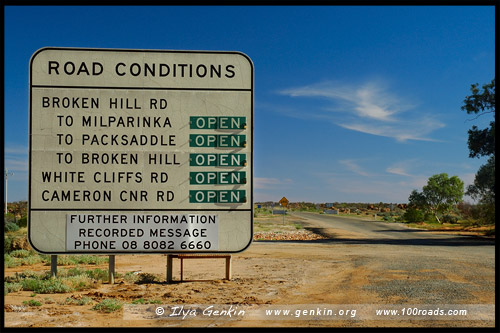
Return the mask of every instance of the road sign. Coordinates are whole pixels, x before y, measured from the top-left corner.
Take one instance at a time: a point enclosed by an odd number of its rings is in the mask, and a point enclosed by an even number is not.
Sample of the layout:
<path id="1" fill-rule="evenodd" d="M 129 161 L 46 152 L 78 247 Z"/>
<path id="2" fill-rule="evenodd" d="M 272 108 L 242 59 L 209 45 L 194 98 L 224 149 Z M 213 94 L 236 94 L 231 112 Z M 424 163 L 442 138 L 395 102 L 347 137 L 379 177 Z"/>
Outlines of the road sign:
<path id="1" fill-rule="evenodd" d="M 287 198 L 285 197 L 284 197 L 279 201 L 282 206 L 285 207 L 287 206 L 289 202 Z"/>
<path id="2" fill-rule="evenodd" d="M 55 48 L 42 48 L 33 54 L 30 63 L 29 211 L 28 238 L 33 248 L 39 252 L 53 254 L 76 253 L 123 253 L 240 252 L 251 244 L 253 229 L 253 64 L 247 56 L 237 52 Z"/>

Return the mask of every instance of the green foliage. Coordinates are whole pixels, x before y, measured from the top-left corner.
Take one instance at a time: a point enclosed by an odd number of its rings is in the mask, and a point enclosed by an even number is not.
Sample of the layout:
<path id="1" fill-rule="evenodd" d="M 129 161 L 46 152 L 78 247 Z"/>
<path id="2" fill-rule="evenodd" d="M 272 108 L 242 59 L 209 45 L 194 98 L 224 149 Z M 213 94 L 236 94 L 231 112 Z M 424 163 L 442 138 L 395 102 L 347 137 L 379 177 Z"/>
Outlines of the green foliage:
<path id="1" fill-rule="evenodd" d="M 421 192 L 415 190 L 410 194 L 409 201 L 410 206 L 423 210 L 425 212 L 430 212 L 439 223 L 441 223 L 439 215 L 448 213 L 461 202 L 464 194 L 464 183 L 456 176 L 448 177 L 447 173 L 442 173 L 431 176 Z"/>
<path id="2" fill-rule="evenodd" d="M 495 205 L 493 204 L 478 204 L 475 208 L 473 213 L 475 217 L 479 220 L 479 224 L 488 225 L 495 225 Z"/>
<path id="3" fill-rule="evenodd" d="M 469 185 L 467 189 L 467 194 L 483 203 L 487 204 L 490 203 L 494 205 L 495 201 L 495 156 L 491 156 L 488 160 L 487 163 L 481 166 L 476 174 L 473 184 Z"/>
<path id="4" fill-rule="evenodd" d="M 160 304 L 162 303 L 161 300 L 155 300 L 145 299 L 141 297 L 142 298 L 137 299 L 132 301 L 131 304 Z"/>
<path id="5" fill-rule="evenodd" d="M 22 286 L 20 283 L 16 282 L 4 282 L 4 296 L 8 294 L 8 293 L 15 292 L 22 290 Z"/>
<path id="6" fill-rule="evenodd" d="M 27 301 L 23 301 L 23 304 L 29 306 L 41 306 L 42 304 L 41 302 L 37 301 L 32 299 L 32 300 Z"/>
<path id="7" fill-rule="evenodd" d="M 74 267 L 72 268 L 66 269 L 62 269 L 58 272 L 58 276 L 61 277 L 70 277 L 84 275 L 89 277 L 94 280 L 99 281 L 106 281 L 108 278 L 108 270 L 98 269 L 100 268 L 92 269 L 93 270 L 87 269 L 83 269 L 79 267 Z"/>
<path id="8" fill-rule="evenodd" d="M 254 217 L 256 217 L 270 215 L 272 214 L 272 210 L 264 207 L 260 207 L 262 208 L 255 208 L 254 211 Z"/>
<path id="9" fill-rule="evenodd" d="M 20 249 L 26 247 L 26 229 L 24 228 L 22 229 L 21 229 L 5 233 L 4 236 L 4 253 L 8 253 L 14 250 Z"/>
<path id="10" fill-rule="evenodd" d="M 65 270 L 66 269 L 59 269 L 57 278 L 52 278 L 49 272 L 39 274 L 29 271 L 25 271 L 5 278 L 5 283 L 8 283 L 10 289 L 16 288 L 17 290 L 32 291 L 37 294 L 65 293 L 68 292 L 85 290 L 95 287 L 97 283 L 108 279 L 107 270 L 98 269 L 92 270 L 85 270 L 77 267 Z"/>
<path id="11" fill-rule="evenodd" d="M 14 222 L 8 222 L 4 224 L 4 231 L 7 232 L 11 232 L 19 230 L 19 226 Z"/>
<path id="12" fill-rule="evenodd" d="M 394 218 L 392 216 L 388 215 L 386 216 L 384 216 L 383 219 L 384 221 L 389 222 L 394 222 Z"/>
<path id="13" fill-rule="evenodd" d="M 73 296 L 69 297 L 68 296 L 64 302 L 64 304 L 73 305 L 86 305 L 92 303 L 93 301 L 90 297 L 86 296 L 83 296 L 79 298 L 76 298 Z"/>
<path id="14" fill-rule="evenodd" d="M 434 224 L 441 223 L 441 222 L 438 217 L 434 214 L 430 212 L 426 212 L 424 215 L 424 221 L 428 223 L 429 224 Z"/>
<path id="15" fill-rule="evenodd" d="M 61 279 L 47 279 L 47 280 L 35 278 L 29 278 L 21 280 L 22 289 L 26 291 L 33 291 L 36 293 L 40 294 L 63 293 L 70 292 L 74 289 L 62 283 Z"/>
<path id="16" fill-rule="evenodd" d="M 445 214 L 447 215 L 442 216 L 441 220 L 443 223 L 447 223 L 454 224 L 458 223 L 458 217 L 450 214 Z"/>
<path id="17" fill-rule="evenodd" d="M 97 265 L 102 264 L 108 262 L 109 258 L 108 256 L 88 255 L 61 255 L 57 257 L 57 263 L 62 266 L 69 265 L 76 265 L 83 264 L 88 265 L 92 264 Z M 50 265 L 50 261 L 51 260 L 47 261 L 47 265 Z"/>
<path id="18" fill-rule="evenodd" d="M 10 256 L 17 258 L 25 258 L 34 254 L 33 252 L 28 250 L 22 249 L 17 249 L 19 250 L 15 250 L 9 253 Z"/>
<path id="19" fill-rule="evenodd" d="M 109 313 L 115 311 L 120 310 L 122 307 L 122 302 L 118 300 L 114 299 L 104 299 L 99 303 L 95 305 L 92 309 L 97 311 Z"/>
<path id="20" fill-rule="evenodd" d="M 15 250 L 7 254 L 4 254 L 4 267 L 15 267 L 25 265 L 32 265 L 43 261 L 39 255 L 28 250 L 24 250 Z"/>
<path id="21" fill-rule="evenodd" d="M 402 219 L 407 222 L 423 222 L 425 218 L 424 214 L 421 210 L 412 207 L 412 208 L 407 209 L 405 213 L 403 214 Z"/>
<path id="22" fill-rule="evenodd" d="M 408 199 L 408 204 L 410 207 L 414 207 L 420 209 L 427 209 L 427 201 L 425 196 L 423 193 L 416 191 L 418 190 L 413 190 L 410 195 Z"/>
<path id="23" fill-rule="evenodd" d="M 7 254 L 4 254 L 4 266 L 5 268 L 9 268 L 16 267 L 21 265 L 21 262 L 15 258 Z"/>
<path id="24" fill-rule="evenodd" d="M 5 235 L 4 238 L 4 253 L 7 253 L 11 251 L 13 237 L 9 235 Z"/>
<path id="25" fill-rule="evenodd" d="M 135 282 L 135 283 L 140 284 L 152 283 L 156 283 L 160 282 L 161 279 L 157 276 L 153 274 L 149 273 L 141 273 L 137 275 L 137 279 Z"/>
<path id="26" fill-rule="evenodd" d="M 480 202 L 481 219 L 483 224 L 494 224 L 495 216 L 495 123 L 495 78 L 490 83 L 482 86 L 482 91 L 478 88 L 479 84 L 475 84 L 471 85 L 471 95 L 465 98 L 462 110 L 467 112 L 467 114 L 477 114 L 477 117 L 487 114 L 493 114 L 493 120 L 489 123 L 489 128 L 479 129 L 474 125 L 468 132 L 468 145 L 470 158 L 478 158 L 484 156 L 488 156 L 489 158 L 486 164 L 480 167 L 475 177 L 474 183 L 467 188 L 467 194 Z"/>
<path id="27" fill-rule="evenodd" d="M 468 114 L 477 114 L 480 116 L 489 113 L 495 114 L 495 78 L 491 82 L 491 83 L 483 85 L 482 90 L 478 89 L 479 84 L 475 84 L 471 85 L 471 95 L 466 97 L 464 101 L 464 105 L 460 108 Z M 468 144 L 471 158 L 483 156 L 495 155 L 495 122 L 491 121 L 490 128 L 479 130 L 475 125 L 468 131 L 469 135 Z"/>
<path id="28" fill-rule="evenodd" d="M 117 274 L 124 279 L 122 280 L 124 280 L 129 283 L 135 283 L 137 281 L 138 277 L 138 275 L 133 272 L 127 272 L 122 276 L 119 275 L 121 274 Z"/>
<path id="29" fill-rule="evenodd" d="M 16 219 L 15 215 L 11 213 L 6 213 L 8 214 L 4 214 L 4 224 L 11 223 L 16 223 Z"/>
<path id="30" fill-rule="evenodd" d="M 19 227 L 27 227 L 27 216 L 24 216 L 20 218 L 18 222 Z"/>

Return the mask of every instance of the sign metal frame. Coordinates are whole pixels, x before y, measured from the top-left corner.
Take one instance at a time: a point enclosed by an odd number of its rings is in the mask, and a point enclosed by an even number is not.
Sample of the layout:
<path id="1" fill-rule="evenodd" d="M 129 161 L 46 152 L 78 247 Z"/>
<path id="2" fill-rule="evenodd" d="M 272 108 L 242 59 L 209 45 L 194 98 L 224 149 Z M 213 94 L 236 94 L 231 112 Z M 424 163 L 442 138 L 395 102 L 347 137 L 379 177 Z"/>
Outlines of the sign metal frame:
<path id="1" fill-rule="evenodd" d="M 36 51 L 30 59 L 29 78 L 29 164 L 28 201 L 28 240 L 30 244 L 37 252 L 54 255 L 63 254 L 103 254 L 107 255 L 122 254 L 147 254 L 162 253 L 166 254 L 181 253 L 238 253 L 247 249 L 252 242 L 253 234 L 253 165 L 254 143 L 254 68 L 251 59 L 242 52 L 234 51 L 208 51 L 121 49 L 83 48 L 57 47 L 45 47 Z M 177 91 L 189 91 L 193 92 L 200 91 L 208 92 L 227 91 L 244 91 L 250 93 L 250 114 L 247 120 L 246 133 L 248 134 L 246 140 L 250 139 L 251 148 L 245 161 L 245 168 L 248 173 L 244 183 L 248 183 L 249 190 L 246 194 L 245 202 L 248 208 L 205 208 L 201 209 L 171 208 L 162 209 L 158 207 L 150 208 L 93 208 L 89 207 L 81 208 L 54 208 L 32 207 L 33 162 L 33 112 L 37 112 L 33 108 L 33 90 L 37 88 L 52 89 L 105 89 L 109 90 L 118 89 L 142 90 L 138 87 L 93 87 L 85 86 L 85 81 L 80 85 L 69 84 L 65 86 L 57 85 L 53 86 L 33 84 L 33 77 L 39 74 L 33 72 L 33 63 L 36 57 L 46 51 L 60 51 L 108 53 L 138 53 L 149 54 L 156 53 L 164 55 L 177 55 L 181 54 L 192 55 L 198 54 L 203 55 L 237 55 L 244 58 L 248 61 L 251 72 L 249 89 L 212 87 L 208 86 L 183 88 L 175 87 L 170 88 L 166 87 L 142 87 L 143 92 L 155 89 Z M 250 238 L 236 250 L 201 251 L 189 249 L 182 251 L 177 250 L 171 251 L 163 249 L 147 251 L 56 251 L 37 248 L 33 241 L 33 234 L 42 232 L 43 228 L 38 227 L 42 221 L 32 219 L 35 213 L 47 214 L 48 219 L 53 212 L 64 212 L 77 214 L 84 214 L 98 212 L 102 214 L 129 214 L 133 213 L 144 214 L 151 212 L 162 212 L 168 214 L 176 214 L 180 212 L 194 213 L 206 212 L 210 213 L 225 212 L 229 214 L 233 212 L 245 212 L 249 220 Z M 183 167 L 189 170 L 190 163 Z M 51 241 L 49 236 L 47 242 Z"/>

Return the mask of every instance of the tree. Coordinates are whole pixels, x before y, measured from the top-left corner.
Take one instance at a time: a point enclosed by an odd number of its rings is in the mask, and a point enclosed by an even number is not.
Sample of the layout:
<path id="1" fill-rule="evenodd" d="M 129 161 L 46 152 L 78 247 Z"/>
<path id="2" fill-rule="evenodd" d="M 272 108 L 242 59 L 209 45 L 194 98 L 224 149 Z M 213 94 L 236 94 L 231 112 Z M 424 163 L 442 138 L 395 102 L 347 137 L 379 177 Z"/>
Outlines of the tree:
<path id="1" fill-rule="evenodd" d="M 471 86 L 471 95 L 465 98 L 462 110 L 467 112 L 467 114 L 478 114 L 474 119 L 487 114 L 493 114 L 493 120 L 490 121 L 489 128 L 479 129 L 474 125 L 468 132 L 468 138 L 469 158 L 489 157 L 486 163 L 480 167 L 474 179 L 474 183 L 468 186 L 466 194 L 479 201 L 479 207 L 481 211 L 481 220 L 489 224 L 495 224 L 495 78 L 490 83 L 482 86 L 482 92 L 479 88 L 477 83 Z"/>
<path id="2" fill-rule="evenodd" d="M 416 191 L 418 190 L 413 190 L 410 195 L 408 199 L 408 206 L 412 208 L 424 210 L 428 207 L 427 206 L 426 199 L 423 193 Z"/>
<path id="3" fill-rule="evenodd" d="M 478 83 L 471 85 L 471 95 L 465 98 L 462 110 L 467 112 L 467 114 L 475 114 L 479 115 L 475 119 L 486 114 L 493 114 L 493 119 L 490 123 L 490 128 L 480 129 L 474 125 L 468 132 L 468 145 L 470 158 L 479 158 L 487 155 L 489 158 L 486 164 L 480 167 L 477 173 L 473 184 L 468 187 L 467 194 L 485 204 L 494 204 L 495 196 L 495 95 L 495 78 L 490 83 L 482 86 L 482 92 L 478 87 Z"/>
<path id="4" fill-rule="evenodd" d="M 464 183 L 456 176 L 449 177 L 446 173 L 434 175 L 428 179 L 427 185 L 423 186 L 422 192 L 418 192 L 417 190 L 413 190 L 408 200 L 410 206 L 419 209 L 432 213 L 438 222 L 441 223 L 439 215 L 449 213 L 457 204 L 461 202 L 464 194 Z"/>

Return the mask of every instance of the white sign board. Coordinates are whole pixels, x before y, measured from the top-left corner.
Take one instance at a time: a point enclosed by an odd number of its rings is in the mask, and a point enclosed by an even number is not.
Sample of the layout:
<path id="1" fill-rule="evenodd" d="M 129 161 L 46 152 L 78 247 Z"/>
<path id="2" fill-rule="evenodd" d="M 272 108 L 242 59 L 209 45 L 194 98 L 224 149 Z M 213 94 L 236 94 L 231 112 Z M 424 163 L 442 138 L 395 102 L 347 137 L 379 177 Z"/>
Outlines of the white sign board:
<path id="1" fill-rule="evenodd" d="M 237 52 L 51 48 L 43 48 L 33 54 L 30 64 L 30 147 L 28 240 L 36 251 L 53 254 L 76 253 L 125 253 L 240 252 L 250 245 L 253 232 L 253 64 L 247 56 Z"/>

